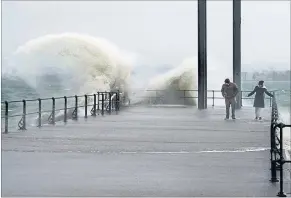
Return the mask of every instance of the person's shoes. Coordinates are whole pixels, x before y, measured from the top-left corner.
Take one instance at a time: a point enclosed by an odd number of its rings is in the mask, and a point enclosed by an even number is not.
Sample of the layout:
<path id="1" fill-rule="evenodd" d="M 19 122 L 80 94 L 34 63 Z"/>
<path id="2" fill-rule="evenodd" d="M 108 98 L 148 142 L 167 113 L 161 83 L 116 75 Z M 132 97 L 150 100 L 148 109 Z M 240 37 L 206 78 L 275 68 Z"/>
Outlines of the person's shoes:
<path id="1" fill-rule="evenodd" d="M 259 120 L 262 120 L 262 117 L 259 117 Z"/>
<path id="2" fill-rule="evenodd" d="M 258 117 L 255 117 L 255 120 L 258 120 Z"/>
<path id="3" fill-rule="evenodd" d="M 224 120 L 229 120 L 229 118 L 227 117 L 225 117 Z"/>
<path id="4" fill-rule="evenodd" d="M 237 118 L 233 117 L 231 118 L 234 120 Z"/>

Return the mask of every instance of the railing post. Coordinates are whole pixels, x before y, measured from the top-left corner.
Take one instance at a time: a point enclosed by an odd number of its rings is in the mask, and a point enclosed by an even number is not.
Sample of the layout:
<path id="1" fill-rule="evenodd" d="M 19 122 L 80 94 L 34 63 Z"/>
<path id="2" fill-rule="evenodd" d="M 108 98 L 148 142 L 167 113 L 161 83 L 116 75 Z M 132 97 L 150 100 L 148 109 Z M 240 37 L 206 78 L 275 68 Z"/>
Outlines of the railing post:
<path id="1" fill-rule="evenodd" d="M 272 105 L 272 97 L 269 98 L 270 102 L 270 108 Z"/>
<path id="2" fill-rule="evenodd" d="M 272 103 L 270 104 L 274 105 L 273 104 L 274 99 L 276 104 L 276 95 L 275 97 L 276 92 L 274 91 L 272 92 L 273 96 L 271 99 Z"/>
<path id="3" fill-rule="evenodd" d="M 117 94 L 117 111 L 119 111 L 120 107 L 120 92 L 118 89 Z"/>
<path id="4" fill-rule="evenodd" d="M 104 113 L 104 93 L 102 93 L 102 97 L 101 95 L 102 99 L 101 104 L 102 106 L 101 113 L 103 117 Z"/>
<path id="5" fill-rule="evenodd" d="M 183 90 L 183 95 L 184 101 L 183 102 L 185 106 L 186 103 L 185 99 L 186 95 L 186 90 Z"/>
<path id="6" fill-rule="evenodd" d="M 239 98 L 240 100 L 240 104 L 241 108 L 243 105 L 242 101 L 243 101 L 242 97 L 243 99 L 243 91 L 240 91 L 240 95 L 241 94 Z"/>
<path id="7" fill-rule="evenodd" d="M 21 129 L 24 130 L 26 130 L 26 100 L 23 100 L 23 116 L 22 117 L 23 121 L 23 125 Z"/>
<path id="8" fill-rule="evenodd" d="M 8 103 L 9 102 L 5 101 L 5 129 L 4 133 L 7 134 L 8 132 L 8 117 L 9 119 L 8 114 L 9 110 L 8 107 L 9 109 Z"/>
<path id="9" fill-rule="evenodd" d="M 280 197 L 286 197 L 286 195 L 283 190 L 283 166 L 284 162 L 283 151 L 283 124 L 279 124 L 280 132 L 280 160 L 279 164 L 280 164 L 279 168 L 280 174 L 280 190 L 277 196 Z"/>
<path id="10" fill-rule="evenodd" d="M 151 93 L 153 92 L 150 92 L 150 95 L 148 100 L 148 104 L 151 105 L 152 103 L 152 94 Z"/>
<path id="11" fill-rule="evenodd" d="M 117 100 L 116 96 L 117 98 L 116 92 L 112 92 L 112 99 L 113 97 L 112 104 L 112 110 L 114 111 L 115 110 L 116 112 L 116 98 Z"/>
<path id="12" fill-rule="evenodd" d="M 98 104 L 97 109 L 98 111 L 99 112 L 100 109 L 100 105 L 99 107 L 100 103 L 100 92 L 96 93 L 98 94 Z M 98 112 L 98 115 L 99 115 L 99 113 Z M 96 107 L 95 108 L 96 110 Z M 96 113 L 95 114 L 96 116 Z"/>
<path id="13" fill-rule="evenodd" d="M 108 103 L 109 107 L 108 105 L 109 109 L 109 114 L 111 114 L 111 95 L 112 95 L 110 91 L 109 94 L 109 102 Z"/>
<path id="14" fill-rule="evenodd" d="M 94 99 L 94 100 L 93 104 L 94 102 L 93 106 L 94 104 L 93 109 L 93 116 L 96 116 L 96 94 L 93 95 Z M 99 91 L 98 93 L 98 99 L 99 97 Z"/>
<path id="15" fill-rule="evenodd" d="M 85 95 L 85 118 L 87 118 L 87 95 Z"/>
<path id="16" fill-rule="evenodd" d="M 212 94 L 213 102 L 212 106 L 214 107 L 214 102 L 215 94 L 214 90 L 212 90 Z"/>
<path id="17" fill-rule="evenodd" d="M 67 120 L 67 98 L 68 97 L 64 96 L 64 121 L 66 124 Z"/>
<path id="18" fill-rule="evenodd" d="M 41 121 L 42 117 L 41 111 L 41 107 L 42 103 L 41 105 L 41 100 L 39 97 L 38 102 L 39 105 L 38 110 L 38 127 L 41 127 L 42 123 Z"/>
<path id="19" fill-rule="evenodd" d="M 117 115 L 118 112 L 118 92 L 114 93 L 116 94 L 115 99 L 115 111 Z"/>
<path id="20" fill-rule="evenodd" d="M 269 181 L 274 182 L 278 182 L 279 180 L 277 179 L 276 164 L 276 154 L 275 152 L 276 144 L 275 127 L 274 129 L 275 125 L 272 120 L 270 131 L 270 135 L 271 141 L 270 139 L 271 147 L 270 151 L 271 157 L 271 180 Z M 271 119 L 273 119 L 272 117 Z"/>
<path id="21" fill-rule="evenodd" d="M 75 95 L 75 107 L 74 112 L 75 110 L 74 119 L 77 120 L 78 118 L 78 97 L 79 96 Z"/>
<path id="22" fill-rule="evenodd" d="M 108 100 L 107 99 L 107 91 L 105 91 L 104 97 L 104 101 Z"/>
<path id="23" fill-rule="evenodd" d="M 55 99 L 56 98 L 52 97 L 52 123 L 50 124 L 55 124 Z"/>

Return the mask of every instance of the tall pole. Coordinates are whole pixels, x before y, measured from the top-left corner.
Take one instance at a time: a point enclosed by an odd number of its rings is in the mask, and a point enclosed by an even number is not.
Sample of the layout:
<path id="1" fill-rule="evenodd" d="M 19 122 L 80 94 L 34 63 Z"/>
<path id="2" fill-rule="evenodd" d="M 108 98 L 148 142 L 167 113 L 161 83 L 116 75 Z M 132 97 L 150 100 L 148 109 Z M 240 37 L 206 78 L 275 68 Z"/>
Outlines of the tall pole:
<path id="1" fill-rule="evenodd" d="M 206 19 L 207 17 L 206 0 L 198 0 L 198 109 L 206 109 L 207 107 L 207 24 Z"/>
<path id="2" fill-rule="evenodd" d="M 238 93 L 236 100 L 237 98 L 236 108 L 239 109 L 241 108 L 242 104 L 241 84 L 241 0 L 233 0 L 233 81 L 237 84 L 239 91 L 239 95 Z"/>

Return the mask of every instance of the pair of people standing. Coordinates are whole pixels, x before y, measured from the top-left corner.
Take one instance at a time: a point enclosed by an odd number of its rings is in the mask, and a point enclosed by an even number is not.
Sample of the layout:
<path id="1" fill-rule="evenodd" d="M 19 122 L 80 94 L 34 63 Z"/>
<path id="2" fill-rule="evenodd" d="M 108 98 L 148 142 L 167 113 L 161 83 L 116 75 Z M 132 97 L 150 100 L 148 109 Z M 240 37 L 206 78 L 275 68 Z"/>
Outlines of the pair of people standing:
<path id="1" fill-rule="evenodd" d="M 229 116 L 230 106 L 232 110 L 232 119 L 236 119 L 235 116 L 235 109 L 236 97 L 239 91 L 237 86 L 235 83 L 231 83 L 229 79 L 225 79 L 225 83 L 222 85 L 221 92 L 224 98 L 225 98 L 226 112 L 226 118 L 224 119 L 229 119 Z M 261 111 L 261 109 L 265 107 L 264 101 L 265 97 L 265 92 L 268 96 L 273 97 L 273 95 L 267 91 L 266 87 L 264 85 L 264 81 L 261 80 L 251 93 L 248 94 L 248 97 L 252 96 L 255 92 L 256 93 L 254 102 L 255 112 L 256 117 L 254 118 L 260 120 L 262 119 L 260 115 Z"/>

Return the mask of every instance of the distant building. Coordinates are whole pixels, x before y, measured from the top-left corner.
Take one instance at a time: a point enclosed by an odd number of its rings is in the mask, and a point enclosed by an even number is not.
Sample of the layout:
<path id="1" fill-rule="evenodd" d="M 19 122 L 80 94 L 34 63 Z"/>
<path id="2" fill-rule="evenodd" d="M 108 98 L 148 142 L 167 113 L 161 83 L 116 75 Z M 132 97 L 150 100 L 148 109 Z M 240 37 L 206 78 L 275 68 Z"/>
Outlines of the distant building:
<path id="1" fill-rule="evenodd" d="M 242 72 L 242 80 L 251 80 L 256 81 L 260 80 L 271 81 L 290 81 L 290 71 L 288 70 L 284 71 L 269 71 L 253 72 L 247 73 L 249 72 Z"/>

